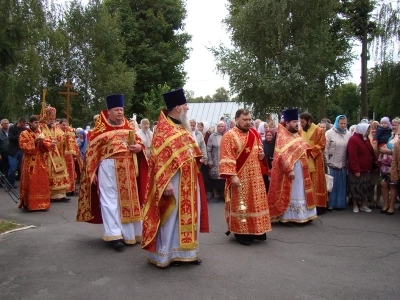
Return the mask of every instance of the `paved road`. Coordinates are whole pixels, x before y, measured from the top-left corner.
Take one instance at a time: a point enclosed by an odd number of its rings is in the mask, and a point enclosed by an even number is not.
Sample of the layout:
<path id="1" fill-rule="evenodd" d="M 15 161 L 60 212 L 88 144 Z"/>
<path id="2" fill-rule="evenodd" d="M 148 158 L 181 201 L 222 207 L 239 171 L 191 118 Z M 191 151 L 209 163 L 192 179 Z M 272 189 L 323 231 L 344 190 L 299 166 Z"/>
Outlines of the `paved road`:
<path id="1" fill-rule="evenodd" d="M 392 216 L 381 215 L 376 209 L 371 213 L 352 213 L 350 209 L 346 211 L 328 213 L 309 226 L 288 228 L 276 224 L 268 235 L 268 241 L 256 243 L 249 247 L 237 244 L 232 236 L 226 237 L 222 203 L 210 204 L 209 209 L 210 214 L 211 232 L 200 236 L 200 248 L 203 264 L 199 266 L 192 265 L 159 269 L 147 263 L 144 252 L 139 245 L 128 247 L 118 254 L 101 240 L 103 226 L 75 222 L 77 199 L 73 198 L 70 203 L 53 203 L 48 212 L 26 212 L 19 210 L 4 191 L 0 188 L 0 218 L 37 226 L 36 228 L 1 236 L 0 241 L 0 299 L 36 300 L 57 299 L 261 299 L 400 299 L 400 211 Z"/>

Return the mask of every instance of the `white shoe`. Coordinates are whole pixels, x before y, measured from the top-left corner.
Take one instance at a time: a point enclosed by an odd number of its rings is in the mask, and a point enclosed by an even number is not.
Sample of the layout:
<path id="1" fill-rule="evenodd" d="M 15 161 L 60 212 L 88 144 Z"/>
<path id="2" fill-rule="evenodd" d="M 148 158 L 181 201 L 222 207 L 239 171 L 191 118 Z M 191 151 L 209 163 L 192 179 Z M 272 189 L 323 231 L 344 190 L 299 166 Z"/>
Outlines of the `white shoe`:
<path id="1" fill-rule="evenodd" d="M 367 212 L 371 212 L 371 209 L 366 206 L 364 206 L 359 209 L 362 211 Z"/>
<path id="2" fill-rule="evenodd" d="M 359 212 L 359 208 L 357 207 L 353 207 L 353 211 L 354 213 L 358 213 Z"/>

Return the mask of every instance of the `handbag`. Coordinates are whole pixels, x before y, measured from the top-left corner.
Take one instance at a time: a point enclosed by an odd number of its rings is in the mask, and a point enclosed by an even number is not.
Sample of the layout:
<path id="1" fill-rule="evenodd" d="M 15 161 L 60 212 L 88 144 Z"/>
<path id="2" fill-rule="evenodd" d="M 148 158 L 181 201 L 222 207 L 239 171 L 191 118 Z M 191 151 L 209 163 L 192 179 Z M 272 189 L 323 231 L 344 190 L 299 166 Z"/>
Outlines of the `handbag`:
<path id="1" fill-rule="evenodd" d="M 333 186 L 334 177 L 330 175 L 329 166 L 327 169 L 327 173 L 325 175 L 326 184 L 327 190 L 328 192 L 332 192 Z"/>

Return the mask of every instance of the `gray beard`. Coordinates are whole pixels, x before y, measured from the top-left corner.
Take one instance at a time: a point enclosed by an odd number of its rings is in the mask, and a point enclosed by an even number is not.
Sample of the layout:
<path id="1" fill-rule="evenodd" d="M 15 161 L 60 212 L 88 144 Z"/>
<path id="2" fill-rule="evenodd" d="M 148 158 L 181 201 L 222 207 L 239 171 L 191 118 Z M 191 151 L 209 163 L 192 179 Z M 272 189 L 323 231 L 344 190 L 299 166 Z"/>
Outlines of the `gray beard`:
<path id="1" fill-rule="evenodd" d="M 192 132 L 189 120 L 186 112 L 182 111 L 179 116 L 179 120 L 181 121 L 182 125 L 188 132 Z"/>

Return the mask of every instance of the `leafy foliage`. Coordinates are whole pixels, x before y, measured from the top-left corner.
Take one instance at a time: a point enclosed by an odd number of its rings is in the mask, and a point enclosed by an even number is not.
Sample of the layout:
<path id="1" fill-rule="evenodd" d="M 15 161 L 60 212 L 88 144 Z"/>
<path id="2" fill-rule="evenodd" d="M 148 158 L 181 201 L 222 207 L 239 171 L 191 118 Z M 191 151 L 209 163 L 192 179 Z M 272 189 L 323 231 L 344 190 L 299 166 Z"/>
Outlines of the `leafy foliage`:
<path id="1" fill-rule="evenodd" d="M 186 75 L 183 64 L 188 59 L 189 51 L 186 45 L 192 37 L 183 31 L 186 12 L 183 0 L 161 0 L 145 1 L 139 0 L 135 1 L 127 0 L 106 0 L 105 3 L 110 13 L 118 18 L 123 40 L 126 47 L 123 55 L 127 65 L 135 70 L 137 78 L 134 88 L 135 96 L 130 99 L 133 107 L 131 113 L 143 114 L 146 110 L 147 97 L 153 93 L 163 91 L 157 85 L 169 86 L 174 89 L 184 85 Z M 162 104 L 162 97 L 159 93 L 154 99 L 159 99 L 158 107 Z"/>
<path id="2" fill-rule="evenodd" d="M 318 107 L 321 100 L 325 99 L 326 91 L 329 86 L 336 84 L 348 73 L 348 65 L 351 59 L 350 52 L 350 46 L 340 25 L 337 16 L 339 1 L 316 1 L 230 0 L 228 6 L 229 14 L 225 21 L 231 35 L 233 48 L 229 49 L 223 45 L 212 49 L 214 55 L 218 61 L 218 69 L 221 73 L 229 75 L 231 92 L 238 95 L 238 100 L 245 103 L 252 104 L 256 116 L 263 116 L 267 112 L 278 112 L 283 108 L 296 106 L 304 109 Z"/>
<path id="3" fill-rule="evenodd" d="M 368 95 L 370 104 L 370 109 L 376 113 L 378 119 L 384 116 L 388 116 L 392 117 L 400 116 L 400 108 L 399 104 L 400 94 L 400 62 L 386 62 L 376 66 L 370 70 L 369 79 L 369 91 Z"/>
<path id="4" fill-rule="evenodd" d="M 62 117 L 65 106 L 65 97 L 57 93 L 62 90 L 67 78 L 71 79 L 74 91 L 80 94 L 71 98 L 71 112 L 74 126 L 84 126 L 92 120 L 92 116 L 105 108 L 104 97 L 111 93 L 121 93 L 125 95 L 126 114 L 134 112 L 141 114 L 158 108 L 163 103 L 161 93 L 165 92 L 167 86 L 175 88 L 184 85 L 185 74 L 183 70 L 183 63 L 188 57 L 188 49 L 185 45 L 190 38 L 183 30 L 183 20 L 185 16 L 183 1 L 173 0 L 162 1 L 92 0 L 84 6 L 80 0 L 74 0 L 63 6 L 49 0 L 5 0 L 0 2 L 0 95 L 2 99 L 0 107 L 3 116 L 13 120 L 22 115 L 28 116 L 40 112 L 42 89 L 47 89 L 47 102 L 58 109 L 57 116 Z"/>

